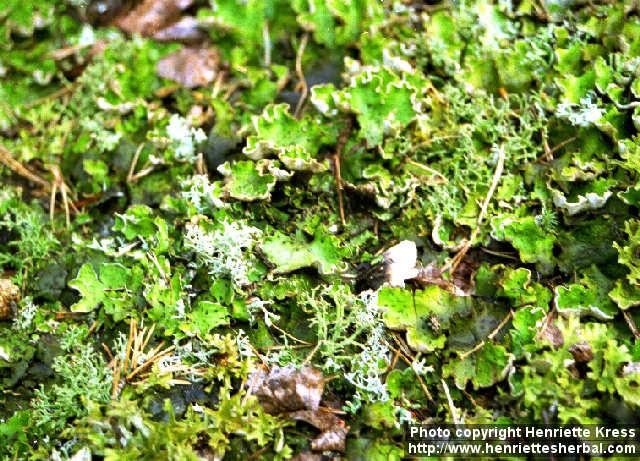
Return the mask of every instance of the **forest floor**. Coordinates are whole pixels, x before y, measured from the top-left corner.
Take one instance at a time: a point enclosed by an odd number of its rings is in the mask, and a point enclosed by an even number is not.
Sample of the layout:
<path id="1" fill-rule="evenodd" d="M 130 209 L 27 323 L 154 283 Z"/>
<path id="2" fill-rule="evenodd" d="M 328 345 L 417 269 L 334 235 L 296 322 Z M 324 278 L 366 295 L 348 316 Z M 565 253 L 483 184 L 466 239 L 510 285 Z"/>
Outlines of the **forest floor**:
<path id="1" fill-rule="evenodd" d="M 638 424 L 640 411 L 640 10 L 637 1 L 479 0 L 428 2 L 361 0 L 182 0 L 102 1 L 4 0 L 0 19 L 0 459 L 148 460 L 231 459 L 321 459 L 320 455 L 357 460 L 401 459 L 407 423 L 503 424 Z"/>

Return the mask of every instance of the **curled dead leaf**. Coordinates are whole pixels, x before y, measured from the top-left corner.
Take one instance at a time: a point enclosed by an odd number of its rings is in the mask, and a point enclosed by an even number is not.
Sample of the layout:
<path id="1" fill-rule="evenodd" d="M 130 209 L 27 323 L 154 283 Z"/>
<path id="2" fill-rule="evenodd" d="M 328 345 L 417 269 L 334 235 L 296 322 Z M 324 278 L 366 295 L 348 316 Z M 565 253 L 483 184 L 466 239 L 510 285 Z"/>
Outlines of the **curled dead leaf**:
<path id="1" fill-rule="evenodd" d="M 318 437 L 312 441 L 312 450 L 319 451 L 333 451 L 344 452 L 345 450 L 346 436 L 348 432 L 348 428 L 338 428 L 334 430 L 324 432 Z"/>
<path id="2" fill-rule="evenodd" d="M 203 48 L 191 48 L 187 47 L 170 54 L 161 59 L 158 63 L 157 68 L 158 75 L 162 77 L 176 82 L 187 88 L 193 88 L 207 85 L 214 81 L 218 74 L 219 60 L 219 55 L 215 50 Z"/>
<path id="3" fill-rule="evenodd" d="M 103 26 L 108 24 L 115 18 L 129 10 L 131 2 L 124 0 L 92 0 L 87 3 L 85 11 L 80 13 L 83 19 L 91 23 Z"/>
<path id="4" fill-rule="evenodd" d="M 405 240 L 390 248 L 383 253 L 386 283 L 393 287 L 404 287 L 404 280 L 411 279 L 418 275 L 418 269 L 416 268 L 417 260 L 417 250 L 415 242 L 409 240 Z"/>
<path id="5" fill-rule="evenodd" d="M 126 13 L 115 18 L 113 24 L 122 30 L 130 34 L 138 34 L 149 37 L 153 36 L 162 29 L 165 28 L 179 20 L 181 12 L 193 4 L 193 0 L 144 0 L 134 8 Z"/>
<path id="6" fill-rule="evenodd" d="M 451 280 L 445 279 L 441 269 L 435 263 L 431 263 L 426 266 L 419 269 L 417 275 L 412 280 L 422 286 L 435 285 L 457 296 L 467 296 L 471 294 L 472 288 L 469 282 L 471 278 L 466 271 L 467 266 L 463 262 L 459 266 L 459 270 L 453 275 Z"/>
<path id="7" fill-rule="evenodd" d="M 153 38 L 158 41 L 163 42 L 179 42 L 187 44 L 194 44 L 202 42 L 206 39 L 206 34 L 200 27 L 198 20 L 191 16 L 184 16 L 178 21 L 154 33 Z"/>
<path id="8" fill-rule="evenodd" d="M 550 342 L 553 347 L 557 349 L 563 346 L 564 342 L 564 338 L 561 331 L 556 325 L 551 322 L 545 322 L 545 324 L 540 332 L 540 337 Z"/>
<path id="9" fill-rule="evenodd" d="M 0 279 L 0 320 L 5 320 L 11 318 L 16 304 L 20 299 L 20 293 L 19 288 L 7 279 Z"/>
<path id="10" fill-rule="evenodd" d="M 286 367 L 274 367 L 267 371 L 260 369 L 252 374 L 248 380 L 249 393 L 255 395 L 266 412 L 273 414 L 283 414 L 296 421 L 303 421 L 315 427 L 321 431 L 320 435 L 312 441 L 311 446 L 313 451 L 344 451 L 346 438 L 349 430 L 344 421 L 329 411 L 319 408 L 324 386 L 324 381 L 321 371 L 309 366 L 298 369 L 290 365 Z"/>
<path id="11" fill-rule="evenodd" d="M 321 455 L 307 451 L 303 451 L 294 456 L 290 461 L 320 461 L 323 459 Z"/>
<path id="12" fill-rule="evenodd" d="M 249 392 L 255 395 L 259 402 L 268 413 L 275 414 L 305 409 L 317 410 L 321 399 L 324 387 L 324 381 L 321 371 L 309 366 L 298 369 L 291 365 L 285 367 L 273 367 L 267 372 L 261 369 L 253 373 L 249 378 Z"/>
<path id="13" fill-rule="evenodd" d="M 576 343 L 569 347 L 569 351 L 572 355 L 575 361 L 581 363 L 585 363 L 590 361 L 593 359 L 594 355 L 590 345 L 587 343 Z"/>
<path id="14" fill-rule="evenodd" d="M 301 410 L 289 414 L 290 418 L 297 421 L 303 421 L 315 427 L 321 431 L 320 435 L 312 441 L 311 445 L 313 451 L 333 451 L 344 452 L 345 449 L 346 437 L 350 428 L 345 425 L 344 421 L 333 414 L 329 412 L 320 410 L 313 411 L 309 410 Z"/>

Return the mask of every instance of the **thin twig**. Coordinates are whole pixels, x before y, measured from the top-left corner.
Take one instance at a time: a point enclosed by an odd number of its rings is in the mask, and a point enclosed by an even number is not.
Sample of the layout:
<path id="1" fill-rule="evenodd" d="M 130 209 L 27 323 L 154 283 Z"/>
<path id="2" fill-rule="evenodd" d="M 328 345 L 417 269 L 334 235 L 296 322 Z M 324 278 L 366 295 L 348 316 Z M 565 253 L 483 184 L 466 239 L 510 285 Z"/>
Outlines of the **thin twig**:
<path id="1" fill-rule="evenodd" d="M 460 424 L 461 422 L 456 408 L 450 394 L 449 388 L 447 384 L 444 379 L 441 379 L 441 383 L 443 387 L 447 400 L 448 404 L 454 424 Z"/>
<path id="2" fill-rule="evenodd" d="M 75 89 L 75 85 L 73 84 L 64 87 L 59 89 L 49 94 L 28 103 L 23 106 L 24 109 L 30 109 L 37 106 L 46 101 L 59 98 L 60 97 L 70 93 Z"/>
<path id="3" fill-rule="evenodd" d="M 269 25 L 268 21 L 265 21 L 263 27 L 262 33 L 263 37 L 264 49 L 264 63 L 267 68 L 271 66 L 271 50 L 272 46 L 271 42 L 269 29 Z"/>
<path id="4" fill-rule="evenodd" d="M 131 162 L 126 180 L 128 181 L 126 182 L 132 182 L 134 178 L 135 169 L 137 165 L 138 160 L 142 150 L 144 147 L 144 143 L 141 143 L 136 150 Z"/>
<path id="5" fill-rule="evenodd" d="M 472 354 L 480 349 L 486 344 L 486 340 L 493 340 L 494 338 L 513 316 L 513 310 L 510 310 L 508 314 L 505 317 L 487 337 L 487 338 L 481 341 L 477 344 L 472 349 L 460 354 L 459 359 L 463 360 Z"/>
<path id="6" fill-rule="evenodd" d="M 416 359 L 412 356 L 410 352 L 406 352 L 401 349 L 408 349 L 401 338 L 394 333 L 392 336 L 400 348 L 395 351 L 400 353 L 399 357 L 411 368 L 415 375 L 422 390 L 429 401 L 434 402 L 433 398 L 421 375 L 417 373 L 413 369 L 413 363 Z"/>
<path id="7" fill-rule="evenodd" d="M 70 207 L 73 208 L 74 213 L 78 213 L 79 211 L 72 200 L 69 199 L 69 194 L 71 191 L 64 180 L 60 167 L 56 164 L 49 164 L 48 168 L 53 177 L 50 206 L 51 204 L 50 216 L 52 223 L 55 209 L 55 195 L 58 188 L 62 197 L 62 202 L 64 207 L 65 213 L 66 226 L 70 227 Z"/>
<path id="8" fill-rule="evenodd" d="M 51 187 L 50 183 L 42 178 L 38 175 L 30 170 L 19 162 L 15 160 L 9 151 L 5 147 L 0 145 L 0 162 L 15 173 L 23 177 L 28 180 L 41 186 L 47 191 L 50 191 Z"/>
<path id="9" fill-rule="evenodd" d="M 470 237 L 465 243 L 457 254 L 442 268 L 441 273 L 444 273 L 449 270 L 453 274 L 473 243 L 473 242 L 479 233 L 489 206 L 491 200 L 503 172 L 505 159 L 505 154 L 504 145 L 501 145 L 497 150 L 498 156 L 497 163 L 489 190 L 482 205 L 480 213 L 478 217 L 476 225 Z"/>
<path id="10" fill-rule="evenodd" d="M 117 356 L 114 362 L 114 367 L 112 387 L 112 391 L 111 396 L 114 401 L 117 397 L 120 383 L 121 372 L 122 370 Z"/>
<path id="11" fill-rule="evenodd" d="M 335 154 L 333 155 L 334 165 L 334 174 L 336 185 L 337 196 L 338 198 L 339 214 L 342 226 L 345 226 L 346 222 L 345 215 L 343 197 L 342 190 L 343 192 L 343 183 L 341 175 L 341 164 L 340 157 L 349 137 L 351 131 L 352 123 L 350 118 L 345 128 L 340 135 L 337 144 Z"/>
<path id="12" fill-rule="evenodd" d="M 134 377 L 151 365 L 174 350 L 176 346 L 171 346 L 167 347 L 164 351 L 156 352 L 157 348 L 152 351 L 154 354 L 141 365 L 136 368 L 126 376 L 126 381 L 131 381 L 133 377 Z"/>
<path id="13" fill-rule="evenodd" d="M 506 252 L 495 251 L 484 248 L 481 248 L 481 251 L 485 252 L 485 253 L 500 257 L 517 261 L 520 259 Z"/>
<path id="14" fill-rule="evenodd" d="M 578 139 L 578 137 L 577 136 L 573 136 L 561 142 L 552 148 L 551 147 L 550 154 L 552 155 L 560 149 L 564 147 L 570 143 Z"/>
<path id="15" fill-rule="evenodd" d="M 212 92 L 212 98 L 217 98 L 217 97 L 221 91 L 223 82 L 225 77 L 225 71 L 220 71 L 222 72 L 218 72 L 217 76 L 214 82 Z"/>
<path id="16" fill-rule="evenodd" d="M 489 334 L 487 338 L 492 341 L 495 337 L 503 327 L 507 324 L 509 320 L 513 318 L 514 314 L 513 310 L 510 310 L 509 312 L 496 328 Z"/>
<path id="17" fill-rule="evenodd" d="M 296 55 L 296 59 L 295 68 L 299 81 L 298 85 L 300 89 L 301 94 L 295 109 L 294 114 L 295 117 L 298 118 L 308 94 L 308 86 L 305 77 L 302 65 L 302 61 L 305 49 L 308 42 L 309 37 L 308 33 L 305 33 L 302 38 Z"/>
<path id="18" fill-rule="evenodd" d="M 141 347 L 141 350 L 144 350 L 149 342 L 155 329 L 155 324 L 153 324 L 149 329 L 147 332 L 146 338 L 144 340 Z"/>
<path id="19" fill-rule="evenodd" d="M 635 324 L 634 320 L 630 313 L 626 310 L 623 310 L 623 315 L 631 331 L 636 339 L 640 339 L 640 332 Z"/>
<path id="20" fill-rule="evenodd" d="M 114 361 L 114 357 L 111 351 L 107 345 L 103 342 L 101 345 L 103 349 L 109 358 L 110 361 Z"/>
<path id="21" fill-rule="evenodd" d="M 292 335 L 281 328 L 277 325 L 271 322 L 271 326 L 277 330 L 285 336 L 303 345 L 307 346 L 311 346 L 313 344 L 312 343 L 302 340 Z"/>
<path id="22" fill-rule="evenodd" d="M 342 415 L 346 415 L 348 413 L 344 411 L 325 406 L 320 406 L 317 408 L 321 411 L 334 414 Z"/>
<path id="23" fill-rule="evenodd" d="M 128 367 L 129 363 L 129 355 L 131 350 L 131 346 L 133 341 L 135 328 L 136 328 L 136 319 L 132 319 L 130 322 L 130 326 L 128 340 L 126 346 L 124 364 L 124 368 L 126 369 Z"/>
<path id="24" fill-rule="evenodd" d="M 93 333 L 97 328 L 99 324 L 99 320 L 95 320 L 90 327 L 88 331 L 87 336 L 89 336 L 93 334 Z"/>
<path id="25" fill-rule="evenodd" d="M 268 351 L 272 350 L 291 349 L 301 349 L 313 347 L 315 346 L 312 344 L 299 344 L 297 345 L 279 345 L 263 346 L 259 349 L 262 349 Z"/>
<path id="26" fill-rule="evenodd" d="M 201 152 L 197 154 L 197 158 L 196 165 L 195 164 L 197 174 L 201 175 L 206 176 L 208 175 L 208 171 L 204 156 Z"/>
<path id="27" fill-rule="evenodd" d="M 323 340 L 320 340 L 315 346 L 308 356 L 305 359 L 302 364 L 302 366 L 304 366 L 308 363 L 309 363 L 312 358 L 318 350 L 320 346 L 323 342 Z"/>
<path id="28" fill-rule="evenodd" d="M 552 159 L 553 154 L 559 150 L 577 139 L 577 136 L 573 136 L 561 142 L 552 148 L 550 148 L 546 136 L 546 132 L 543 132 L 543 147 L 545 152 L 541 157 L 537 159 L 537 162 L 540 162 L 544 160 L 547 161 L 553 160 Z"/>

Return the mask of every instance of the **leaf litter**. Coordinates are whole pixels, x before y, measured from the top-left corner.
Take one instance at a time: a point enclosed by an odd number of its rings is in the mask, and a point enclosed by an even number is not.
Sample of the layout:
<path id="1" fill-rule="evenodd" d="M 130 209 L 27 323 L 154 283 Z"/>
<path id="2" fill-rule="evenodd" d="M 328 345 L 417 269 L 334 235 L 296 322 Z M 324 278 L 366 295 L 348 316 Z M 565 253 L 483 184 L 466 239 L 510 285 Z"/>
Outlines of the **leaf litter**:
<path id="1" fill-rule="evenodd" d="M 192 1 L 11 1 L 0 19 L 0 182 L 0 458 L 86 459 L 312 458 L 320 452 L 349 459 L 402 459 L 401 430 L 410 422 L 625 424 L 638 420 L 640 272 L 638 266 L 639 83 L 633 67 L 640 49 L 639 18 L 633 2 L 546 3 L 473 1 L 424 7 L 413 3 L 242 0 Z"/>

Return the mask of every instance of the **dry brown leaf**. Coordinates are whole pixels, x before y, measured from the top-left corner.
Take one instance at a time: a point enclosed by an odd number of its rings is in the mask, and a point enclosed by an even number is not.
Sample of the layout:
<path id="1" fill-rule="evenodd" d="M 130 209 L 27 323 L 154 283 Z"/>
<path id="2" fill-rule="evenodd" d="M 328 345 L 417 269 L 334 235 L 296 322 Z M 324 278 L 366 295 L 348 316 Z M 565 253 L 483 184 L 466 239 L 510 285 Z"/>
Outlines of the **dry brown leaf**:
<path id="1" fill-rule="evenodd" d="M 273 414 L 285 414 L 291 419 L 298 421 L 303 421 L 319 429 L 321 433 L 316 439 L 312 440 L 312 451 L 344 451 L 346 438 L 349 430 L 342 419 L 330 412 L 319 408 L 324 386 L 324 381 L 321 371 L 309 366 L 298 369 L 291 365 L 286 367 L 274 367 L 268 372 L 263 369 L 258 370 L 251 375 L 248 380 L 249 393 L 255 395 L 266 412 Z"/>
<path id="2" fill-rule="evenodd" d="M 194 0 L 145 0 L 126 14 L 117 17 L 112 23 L 122 30 L 130 34 L 138 34 L 149 37 L 153 36 L 160 30 L 174 23 L 179 20 L 181 12 L 192 4 Z"/>
<path id="3" fill-rule="evenodd" d="M 214 81 L 218 73 L 219 55 L 215 50 L 203 48 L 189 48 L 187 47 L 168 55 L 159 61 L 157 67 L 158 75 L 162 77 L 176 82 L 187 88 L 193 88 L 207 85 Z"/>
<path id="4" fill-rule="evenodd" d="M 321 431 L 320 435 L 311 442 L 312 450 L 317 451 L 335 451 L 344 452 L 345 448 L 346 439 L 349 429 L 345 424 L 344 421 L 332 413 L 320 410 L 310 411 L 312 410 L 302 410 L 288 414 L 290 418 L 297 421 L 303 421 L 314 426 Z"/>
<path id="5" fill-rule="evenodd" d="M 332 451 L 345 452 L 345 447 L 346 437 L 349 429 L 345 427 L 343 428 L 339 428 L 321 433 L 316 439 L 312 440 L 311 448 L 315 451 Z"/>
<path id="6" fill-rule="evenodd" d="M 320 461 L 323 459 L 321 455 L 307 451 L 303 451 L 294 456 L 290 461 Z"/>
<path id="7" fill-rule="evenodd" d="M 5 320 L 11 318 L 15 304 L 20 300 L 20 292 L 18 287 L 9 280 L 0 278 L 0 320 Z"/>
<path id="8" fill-rule="evenodd" d="M 576 343 L 569 347 L 569 351 L 572 355 L 575 361 L 582 363 L 586 363 L 592 360 L 594 356 L 593 352 L 590 345 L 586 343 Z"/>
<path id="9" fill-rule="evenodd" d="M 289 417 L 294 420 L 307 422 L 323 432 L 339 427 L 345 427 L 344 421 L 331 412 L 320 410 L 299 410 L 289 414 Z"/>
<path id="10" fill-rule="evenodd" d="M 203 42 L 207 37 L 204 31 L 200 28 L 198 20 L 191 16 L 184 16 L 178 21 L 158 31 L 153 35 L 153 39 L 162 42 L 179 42 L 187 44 L 195 44 Z"/>
<path id="11" fill-rule="evenodd" d="M 564 342 L 564 338 L 562 333 L 556 325 L 551 322 L 546 322 L 539 336 L 549 341 L 554 348 L 557 349 L 563 346 Z"/>
<path id="12" fill-rule="evenodd" d="M 268 413 L 275 414 L 305 409 L 317 410 L 322 396 L 324 385 L 324 380 L 320 371 L 309 366 L 298 369 L 291 365 L 284 367 L 272 367 L 268 373 L 261 369 L 250 376 L 248 382 L 250 387 L 249 392 L 257 396 L 259 402 Z"/>

